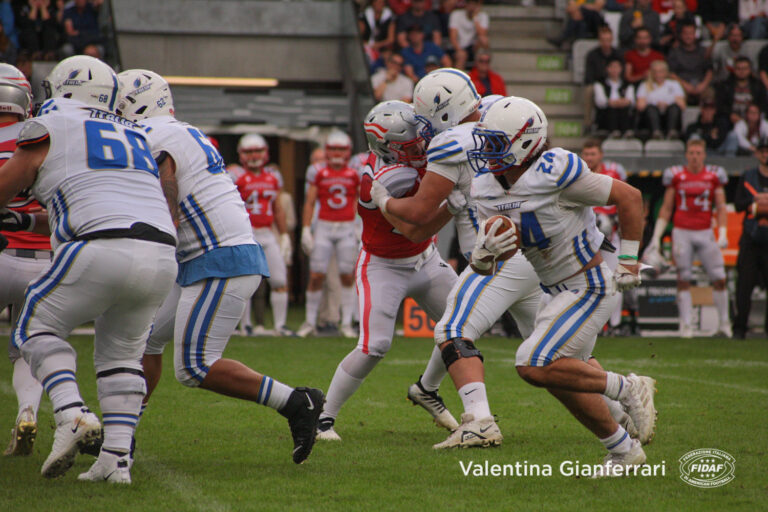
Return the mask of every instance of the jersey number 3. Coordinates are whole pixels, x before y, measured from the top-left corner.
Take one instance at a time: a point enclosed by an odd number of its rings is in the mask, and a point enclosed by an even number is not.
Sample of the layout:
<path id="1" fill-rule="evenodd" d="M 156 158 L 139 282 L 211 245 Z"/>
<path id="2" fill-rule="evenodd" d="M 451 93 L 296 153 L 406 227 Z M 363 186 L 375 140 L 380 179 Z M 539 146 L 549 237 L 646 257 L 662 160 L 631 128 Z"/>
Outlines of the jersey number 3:
<path id="1" fill-rule="evenodd" d="M 149 172 L 155 176 L 159 175 L 157 165 L 152 155 L 146 140 L 141 133 L 124 127 L 117 127 L 113 123 L 101 121 L 88 120 L 84 122 L 87 150 L 87 160 L 89 168 L 95 170 L 132 168 Z"/>

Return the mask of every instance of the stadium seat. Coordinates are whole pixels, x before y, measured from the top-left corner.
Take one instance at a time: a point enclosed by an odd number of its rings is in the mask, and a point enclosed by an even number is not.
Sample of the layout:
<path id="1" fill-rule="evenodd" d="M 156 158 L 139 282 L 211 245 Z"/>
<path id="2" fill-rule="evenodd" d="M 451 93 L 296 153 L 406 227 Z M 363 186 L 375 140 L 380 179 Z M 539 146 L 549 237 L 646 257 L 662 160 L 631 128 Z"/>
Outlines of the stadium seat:
<path id="1" fill-rule="evenodd" d="M 643 157 L 643 143 L 638 139 L 607 139 L 602 144 L 602 149 L 606 157 L 610 158 L 625 157 Z"/>
<path id="2" fill-rule="evenodd" d="M 679 140 L 650 140 L 645 143 L 644 150 L 644 154 L 646 157 L 659 156 L 682 156 L 685 152 L 685 146 L 683 142 Z"/>
<path id="3" fill-rule="evenodd" d="M 768 44 L 768 40 L 761 39 L 759 40 L 748 40 L 744 41 L 742 49 L 742 53 L 749 58 L 752 64 L 754 69 L 758 68 L 759 61 L 758 57 L 760 52 L 767 42 Z"/>
<path id="4" fill-rule="evenodd" d="M 682 112 L 682 119 L 681 123 L 682 127 L 682 133 L 684 134 L 689 126 L 697 121 L 701 111 L 700 107 L 694 106 L 689 106 Z"/>
<path id="5" fill-rule="evenodd" d="M 586 64 L 586 56 L 591 50 L 599 46 L 598 40 L 594 39 L 582 39 L 574 42 L 572 49 L 573 82 L 581 84 L 584 79 Z"/>

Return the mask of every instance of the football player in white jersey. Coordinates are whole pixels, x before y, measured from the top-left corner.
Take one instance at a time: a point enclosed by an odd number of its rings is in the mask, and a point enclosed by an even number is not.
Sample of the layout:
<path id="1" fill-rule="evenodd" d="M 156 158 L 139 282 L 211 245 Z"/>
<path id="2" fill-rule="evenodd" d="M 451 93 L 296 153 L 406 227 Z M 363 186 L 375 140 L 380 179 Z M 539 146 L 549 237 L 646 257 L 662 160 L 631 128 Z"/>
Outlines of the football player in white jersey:
<path id="1" fill-rule="evenodd" d="M 263 276 L 270 276 L 263 251 L 253 237 L 247 212 L 236 188 L 225 172 L 222 157 L 198 128 L 175 119 L 171 91 L 166 81 L 154 72 L 143 70 L 128 70 L 119 75 L 124 85 L 117 110 L 129 119 L 143 123 L 154 154 L 164 162 L 160 175 L 176 189 L 172 199 L 179 216 L 177 258 L 180 263 L 178 280 L 158 312 L 143 359 L 150 395 L 160 378 L 164 345 L 173 338 L 175 377 L 181 384 L 251 401 L 273 408 L 288 419 L 294 442 L 293 461 L 301 464 L 311 452 L 324 397 L 321 390 L 312 388 L 293 388 L 253 370 L 236 360 L 221 358 L 228 340 L 243 312 L 245 305 L 257 288 Z"/>
<path id="2" fill-rule="evenodd" d="M 545 388 L 568 408 L 575 417 L 599 438 L 608 451 L 600 476 L 624 475 L 624 467 L 637 467 L 647 460 L 640 443 L 650 440 L 655 431 L 654 381 L 647 377 L 625 376 L 604 371 L 589 363 L 597 333 L 611 314 L 609 297 L 612 293 L 637 286 L 640 282 L 637 259 L 642 227 L 642 199 L 638 190 L 618 180 L 592 172 L 577 155 L 558 148 L 547 149 L 547 118 L 538 106 L 523 98 L 509 97 L 498 101 L 488 109 L 473 131 L 477 148 L 468 154 L 476 173 L 487 175 L 503 193 L 479 206 L 511 218 L 519 227 L 521 248 L 541 280 L 543 289 L 551 298 L 538 314 L 534 331 L 517 349 L 516 364 L 519 375 L 533 385 Z M 618 266 L 615 273 L 608 268 L 599 251 L 604 236 L 597 228 L 592 207 L 607 204 L 617 205 L 621 235 Z M 475 349 L 460 343 L 444 349 L 450 373 L 457 386 L 483 380 L 483 362 Z M 479 232 L 470 264 L 479 272 L 493 273 L 495 258 L 508 249 L 511 244 L 498 243 L 493 226 L 487 235 L 483 228 Z M 602 395 L 622 402 L 638 431 L 638 439 L 634 439 L 613 419 Z M 458 444 L 460 440 L 451 435 L 444 444 Z"/>
<path id="3" fill-rule="evenodd" d="M 158 177 L 158 168 L 141 127 L 112 113 L 118 96 L 118 79 L 110 67 L 93 57 L 75 56 L 58 63 L 45 82 L 51 98 L 43 104 L 37 117 L 26 121 L 18 137 L 18 149 L 0 170 L 0 206 L 4 206 L 19 191 L 29 187 L 34 197 L 47 206 L 49 214 L 18 214 L 28 229 L 50 232 L 55 255 L 49 269 L 28 286 L 20 317 L 13 334 L 13 341 L 52 401 L 56 426 L 52 450 L 42 467 L 42 475 L 50 478 L 62 475 L 73 465 L 78 446 L 101 435 L 100 421 L 84 404 L 75 377 L 76 353 L 66 339 L 74 327 L 93 320 L 95 328 L 94 359 L 104 438 L 98 460 L 78 479 L 130 483 L 130 463 L 128 454 L 146 389 L 140 359 L 156 311 L 171 288 L 177 272 L 175 257 L 176 231 Z M 41 225 L 47 216 L 48 227 Z"/>

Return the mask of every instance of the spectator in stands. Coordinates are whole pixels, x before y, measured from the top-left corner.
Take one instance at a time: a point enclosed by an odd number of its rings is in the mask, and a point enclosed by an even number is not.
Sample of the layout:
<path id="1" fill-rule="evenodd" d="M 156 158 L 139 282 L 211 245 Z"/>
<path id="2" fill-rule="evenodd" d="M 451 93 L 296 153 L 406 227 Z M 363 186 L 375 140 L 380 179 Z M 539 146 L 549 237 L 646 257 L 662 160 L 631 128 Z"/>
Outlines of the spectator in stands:
<path id="1" fill-rule="evenodd" d="M 738 14 L 738 4 L 739 0 L 699 0 L 698 10 L 697 11 L 710 34 L 713 41 L 713 45 L 724 37 L 728 25 L 732 23 L 738 23 L 739 19 Z"/>
<path id="2" fill-rule="evenodd" d="M 664 55 L 652 49 L 651 46 L 652 36 L 648 29 L 641 27 L 635 31 L 635 39 L 634 48 L 625 52 L 624 59 L 626 66 L 624 71 L 625 75 L 625 80 L 635 85 L 648 77 L 648 73 L 652 62 L 659 60 L 664 61 Z"/>
<path id="3" fill-rule="evenodd" d="M 546 38 L 553 46 L 561 47 L 566 43 L 570 44 L 574 39 L 591 38 L 596 37 L 598 28 L 605 24 L 600 12 L 605 5 L 605 0 L 569 0 L 566 7 L 566 22 L 562 33 L 557 38 Z"/>
<path id="4" fill-rule="evenodd" d="M 635 5 L 633 9 L 626 10 L 621 16 L 619 28 L 619 40 L 622 47 L 627 48 L 632 45 L 636 32 L 641 29 L 647 29 L 651 37 L 651 44 L 655 45 L 659 43 L 659 39 L 661 34 L 661 21 L 658 13 L 651 8 L 651 0 L 635 0 Z"/>
<path id="5" fill-rule="evenodd" d="M 716 115 L 717 111 L 713 96 L 712 98 L 703 99 L 701 105 L 701 112 L 698 120 L 687 128 L 684 137 L 686 141 L 690 139 L 701 139 L 706 142 L 707 152 L 723 156 L 734 156 L 738 149 L 738 138 L 735 133 L 731 130 L 731 125 L 727 119 Z"/>
<path id="6" fill-rule="evenodd" d="M 378 101 L 399 100 L 410 103 L 412 99 L 412 95 L 414 86 L 414 82 L 402 73 L 404 62 L 403 56 L 393 53 L 388 57 L 386 68 L 378 70 L 371 78 L 374 98 Z"/>
<path id="7" fill-rule="evenodd" d="M 438 9 L 434 11 L 440 22 L 440 26 L 442 42 L 442 48 L 454 59 L 454 49 L 450 40 L 450 28 L 449 23 L 451 14 L 456 10 L 457 0 L 440 0 L 440 4 Z"/>
<path id="8" fill-rule="evenodd" d="M 609 61 L 618 59 L 623 62 L 622 57 L 624 53 L 617 49 L 613 45 L 613 30 L 606 25 L 599 28 L 598 33 L 598 41 L 599 45 L 588 53 L 586 57 L 584 80 L 584 85 L 591 85 L 595 82 L 604 79 L 606 75 L 606 67 Z"/>
<path id="9" fill-rule="evenodd" d="M 666 52 L 678 42 L 680 29 L 685 23 L 693 23 L 695 26 L 695 17 L 688 8 L 685 0 L 674 0 L 672 17 L 665 23 L 660 40 L 660 47 Z"/>
<path id="10" fill-rule="evenodd" d="M 5 34 L 4 29 L 0 23 L 0 62 L 7 63 L 12 65 L 16 65 L 17 54 L 18 50 L 9 37 Z"/>
<path id="11" fill-rule="evenodd" d="M 427 59 L 431 56 L 433 56 L 439 59 L 443 67 L 450 67 L 451 63 L 450 59 L 440 47 L 431 41 L 425 41 L 425 33 L 420 25 L 416 24 L 410 27 L 408 31 L 408 39 L 409 45 L 403 49 L 401 53 L 405 62 L 405 74 L 412 80 L 416 82 L 427 73 L 425 69 Z"/>
<path id="12" fill-rule="evenodd" d="M 440 48 L 442 41 L 440 21 L 437 15 L 432 11 L 427 9 L 425 0 L 413 0 L 411 7 L 408 11 L 401 16 L 398 16 L 396 28 L 397 34 L 397 42 L 401 49 L 409 46 L 409 31 L 414 26 L 418 26 L 423 30 L 425 37 L 425 41 L 433 43 Z"/>
<path id="13" fill-rule="evenodd" d="M 378 58 L 371 62 L 369 71 L 372 76 L 375 73 L 379 70 L 385 68 L 387 61 L 391 55 L 395 53 L 392 48 L 384 47 L 380 50 Z"/>
<path id="14" fill-rule="evenodd" d="M 4 32 L 16 48 L 18 48 L 19 42 L 16 29 L 15 13 L 11 1 L 7 0 L 3 0 L 0 4 L 0 20 Z"/>
<path id="15" fill-rule="evenodd" d="M 747 108 L 744 118 L 734 125 L 733 131 L 738 138 L 738 153 L 742 155 L 751 155 L 755 153 L 758 144 L 761 139 L 768 138 L 768 122 L 763 118 L 761 110 L 759 106 L 755 104 L 750 104 Z"/>
<path id="16" fill-rule="evenodd" d="M 412 4 L 412 0 L 388 0 L 389 7 L 394 13 L 398 17 L 404 15 L 411 8 Z M 432 9 L 432 0 L 426 0 L 425 5 L 425 9 L 430 10 Z"/>
<path id="17" fill-rule="evenodd" d="M 765 109 L 766 101 L 766 89 L 760 81 L 752 76 L 750 62 L 747 57 L 740 56 L 735 60 L 733 73 L 729 79 L 719 84 L 716 89 L 716 103 L 718 107 L 718 115 L 724 116 L 734 125 L 744 117 L 747 107 L 751 103 L 758 105 L 761 110 Z"/>
<path id="18" fill-rule="evenodd" d="M 768 89 L 768 44 L 761 49 L 758 58 L 758 65 L 759 77 L 761 81 L 764 86 L 764 88 Z"/>
<path id="19" fill-rule="evenodd" d="M 393 13 L 386 5 L 386 0 L 371 0 L 370 5 L 361 12 L 358 21 L 359 30 L 366 49 L 366 53 L 372 61 L 376 59 L 381 49 L 385 47 L 393 47 L 395 40 L 395 21 Z"/>
<path id="20" fill-rule="evenodd" d="M 594 101 L 597 111 L 597 121 L 598 129 L 609 132 L 609 138 L 618 138 L 624 135 L 628 138 L 634 137 L 634 133 L 631 129 L 631 110 L 635 101 L 634 88 L 622 78 L 622 61 L 618 59 L 610 59 L 606 67 L 606 78 L 594 83 Z"/>
<path id="21" fill-rule="evenodd" d="M 51 0 L 29 0 L 27 4 L 22 6 L 19 10 L 16 20 L 19 30 L 20 47 L 30 52 L 35 60 L 55 60 L 61 36 L 61 27 L 57 18 L 58 13 L 56 7 L 51 5 Z"/>
<path id="22" fill-rule="evenodd" d="M 657 12 L 663 20 L 667 17 L 672 16 L 675 10 L 676 0 L 652 0 L 652 9 Z M 698 4 L 698 0 L 683 0 L 685 6 L 687 11 L 694 12 L 696 11 Z"/>
<path id="23" fill-rule="evenodd" d="M 440 59 L 433 55 L 431 55 L 426 59 L 425 66 L 425 71 L 427 74 L 440 68 L 441 66 Z"/>
<path id="24" fill-rule="evenodd" d="M 727 80 L 733 71 L 734 65 L 734 61 L 738 56 L 743 55 L 743 33 L 738 24 L 733 24 L 728 27 L 727 36 L 727 44 L 722 44 L 716 45 L 714 43 L 709 47 L 712 54 L 715 82 Z"/>
<path id="25" fill-rule="evenodd" d="M 62 48 L 62 52 L 65 56 L 69 56 L 81 53 L 84 47 L 90 44 L 102 44 L 103 38 L 98 25 L 98 9 L 104 0 L 74 0 L 71 6 L 65 9 L 63 15 L 63 23 L 66 43 Z"/>
<path id="26" fill-rule="evenodd" d="M 756 285 L 762 281 L 764 288 L 768 283 L 768 140 L 762 139 L 757 145 L 755 156 L 758 161 L 758 167 L 748 170 L 741 175 L 735 194 L 734 205 L 737 212 L 745 212 L 737 262 L 738 277 L 736 283 L 736 314 L 733 324 L 733 339 L 744 339 L 747 333 L 752 293 Z M 768 333 L 768 309 L 765 310 L 764 329 Z"/>
<path id="27" fill-rule="evenodd" d="M 497 73 L 491 70 L 490 64 L 491 62 L 491 53 L 487 50 L 479 50 L 475 62 L 475 66 L 469 73 L 470 78 L 481 96 L 486 96 L 496 94 L 507 96 L 506 86 L 502 77 Z"/>
<path id="28" fill-rule="evenodd" d="M 467 0 L 465 8 L 455 10 L 451 13 L 449 23 L 451 44 L 455 51 L 454 60 L 454 66 L 459 69 L 465 69 L 467 64 L 474 62 L 474 53 L 476 49 L 489 48 L 488 35 L 489 18 L 486 12 L 481 11 L 482 0 Z"/>
<path id="29" fill-rule="evenodd" d="M 706 49 L 702 47 L 696 39 L 696 26 L 692 22 L 681 26 L 679 45 L 671 49 L 667 57 L 667 61 L 672 77 L 679 82 L 686 94 L 689 105 L 698 104 L 702 94 L 709 86 L 712 80 L 712 66 Z"/>
<path id="30" fill-rule="evenodd" d="M 768 1 L 764 0 L 740 0 L 738 11 L 742 30 L 746 38 L 751 39 L 765 39 L 768 34 L 768 20 L 765 19 L 768 14 Z"/>
<path id="31" fill-rule="evenodd" d="M 679 131 L 682 112 L 686 107 L 685 94 L 679 83 L 669 77 L 669 71 L 666 62 L 660 60 L 652 62 L 648 78 L 640 84 L 636 94 L 636 98 L 638 114 L 645 122 L 647 126 L 651 131 L 651 139 L 661 139 L 666 134 L 668 139 L 679 139 Z"/>

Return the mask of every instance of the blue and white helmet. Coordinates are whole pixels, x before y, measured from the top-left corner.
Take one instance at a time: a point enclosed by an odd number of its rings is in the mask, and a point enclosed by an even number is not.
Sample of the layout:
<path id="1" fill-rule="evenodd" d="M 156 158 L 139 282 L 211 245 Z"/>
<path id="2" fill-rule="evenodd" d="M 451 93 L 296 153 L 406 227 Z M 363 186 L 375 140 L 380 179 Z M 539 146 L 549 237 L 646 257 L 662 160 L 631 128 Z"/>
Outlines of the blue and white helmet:
<path id="1" fill-rule="evenodd" d="M 414 87 L 413 102 L 417 119 L 423 124 L 422 135 L 428 143 L 437 134 L 457 125 L 479 108 L 481 98 L 468 75 L 462 71 L 452 68 L 440 68 L 426 75 Z"/>
<path id="2" fill-rule="evenodd" d="M 117 101 L 119 85 L 117 76 L 109 65 L 93 57 L 82 55 L 77 55 L 63 60 L 57 64 L 42 84 L 46 92 L 47 98 L 61 97 L 74 99 L 90 106 L 109 111 L 114 112 Z"/>
<path id="3" fill-rule="evenodd" d="M 169 84 L 163 77 L 152 71 L 141 69 L 134 69 L 121 72 L 118 76 L 121 90 L 116 110 L 119 115 L 136 122 L 149 117 L 164 115 L 174 115 L 174 106 Z"/>

